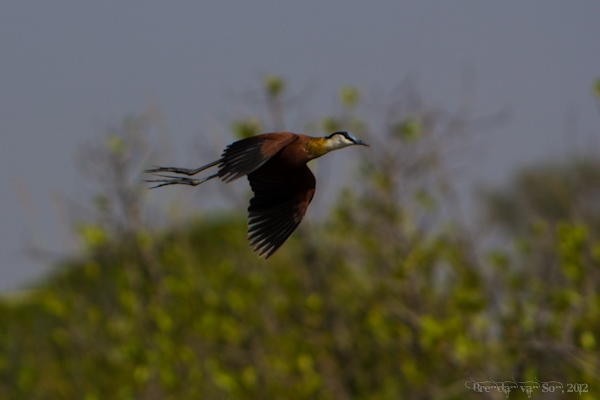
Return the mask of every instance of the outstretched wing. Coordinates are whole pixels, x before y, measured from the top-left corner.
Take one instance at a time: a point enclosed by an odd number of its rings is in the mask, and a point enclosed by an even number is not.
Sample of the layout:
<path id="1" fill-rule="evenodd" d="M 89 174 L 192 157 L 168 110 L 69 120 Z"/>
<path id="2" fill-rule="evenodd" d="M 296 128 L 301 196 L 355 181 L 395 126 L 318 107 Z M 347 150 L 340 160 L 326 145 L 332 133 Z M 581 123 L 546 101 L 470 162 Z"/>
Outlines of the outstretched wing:
<path id="1" fill-rule="evenodd" d="M 219 164 L 219 170 L 218 174 L 219 178 L 225 182 L 230 182 L 256 170 L 287 145 L 298 139 L 296 134 L 289 132 L 277 132 L 273 133 L 262 134 L 237 141 L 227 146 L 223 152 Z"/>
<path id="2" fill-rule="evenodd" d="M 315 193 L 316 181 L 314 176 L 306 165 L 292 169 L 281 168 L 275 158 L 247 176 L 255 196 L 250 200 L 248 226 L 248 238 L 251 248 L 261 256 L 268 258 L 287 240 L 301 222 Z"/>

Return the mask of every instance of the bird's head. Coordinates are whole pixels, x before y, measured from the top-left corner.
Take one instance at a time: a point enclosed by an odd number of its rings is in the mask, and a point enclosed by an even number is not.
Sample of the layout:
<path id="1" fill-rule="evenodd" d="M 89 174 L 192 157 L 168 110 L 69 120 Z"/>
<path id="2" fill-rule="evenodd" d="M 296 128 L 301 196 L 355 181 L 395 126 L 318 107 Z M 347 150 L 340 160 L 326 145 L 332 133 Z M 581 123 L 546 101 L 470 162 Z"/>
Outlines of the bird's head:
<path id="1" fill-rule="evenodd" d="M 358 139 L 353 135 L 349 132 L 343 131 L 339 131 L 341 132 L 336 132 L 329 135 L 324 138 L 324 146 L 327 152 L 335 150 L 354 145 L 358 145 L 369 146 L 369 145 L 362 141 Z"/>

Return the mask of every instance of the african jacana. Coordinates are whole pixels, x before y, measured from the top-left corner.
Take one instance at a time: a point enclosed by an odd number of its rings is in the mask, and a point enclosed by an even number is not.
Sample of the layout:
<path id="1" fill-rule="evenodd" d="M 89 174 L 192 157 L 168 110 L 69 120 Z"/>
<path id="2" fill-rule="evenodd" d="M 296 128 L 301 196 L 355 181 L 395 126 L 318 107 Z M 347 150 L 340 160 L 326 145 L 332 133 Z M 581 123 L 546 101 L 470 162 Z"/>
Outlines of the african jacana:
<path id="1" fill-rule="evenodd" d="M 248 223 L 248 238 L 250 246 L 260 256 L 270 257 L 289 237 L 300 223 L 315 193 L 316 180 L 306 163 L 331 151 L 354 145 L 369 146 L 348 132 L 336 132 L 322 138 L 318 138 L 289 132 L 275 132 L 262 134 L 240 140 L 228 145 L 223 152 L 220 159 L 195 169 L 168 167 L 158 167 L 144 171 L 167 179 L 146 180 L 148 182 L 161 183 L 151 188 L 177 184 L 196 186 L 217 177 L 227 183 L 247 175 L 254 196 L 250 201 Z M 197 179 L 157 174 L 163 172 L 179 173 L 191 176 L 218 165 L 218 172 L 203 179 Z"/>

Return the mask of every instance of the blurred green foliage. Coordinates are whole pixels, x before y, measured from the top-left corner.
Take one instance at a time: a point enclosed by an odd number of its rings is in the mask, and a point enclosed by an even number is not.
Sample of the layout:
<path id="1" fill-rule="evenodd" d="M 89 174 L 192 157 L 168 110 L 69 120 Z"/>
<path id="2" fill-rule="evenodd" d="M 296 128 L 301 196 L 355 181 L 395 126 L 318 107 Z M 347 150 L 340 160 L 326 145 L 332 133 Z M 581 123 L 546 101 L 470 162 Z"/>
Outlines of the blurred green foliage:
<path id="1" fill-rule="evenodd" d="M 261 127 L 261 122 L 257 119 L 253 118 L 249 118 L 244 120 L 236 120 L 231 123 L 230 128 L 234 135 L 238 139 L 242 139 L 257 135 L 258 134 L 263 133 Z"/>
<path id="2" fill-rule="evenodd" d="M 273 98 L 277 98 L 282 96 L 286 88 L 286 83 L 285 79 L 280 76 L 276 75 L 269 75 L 264 78 L 264 85 L 265 91 L 268 97 Z"/>
<path id="3" fill-rule="evenodd" d="M 339 94 L 339 99 L 342 106 L 348 108 L 355 108 L 359 104 L 360 96 L 360 92 L 357 88 L 353 86 L 348 85 L 341 88 Z"/>
<path id="4" fill-rule="evenodd" d="M 509 216 L 500 218 L 490 210 L 489 226 L 516 227 L 506 230 L 511 247 L 481 250 L 478 237 L 471 234 L 448 210 L 450 182 L 441 179 L 437 142 L 446 128 L 429 115 L 406 107 L 391 116 L 384 136 L 369 136 L 369 124 L 356 115 L 360 93 L 350 86 L 339 92 L 344 113 L 319 119 L 344 130 L 353 123 L 372 146 L 357 163 L 360 185 L 342 189 L 327 218 L 305 222 L 286 244 L 266 263 L 250 252 L 245 239 L 245 214 L 196 215 L 185 225 L 154 230 L 140 222 L 143 206 L 138 181 L 116 179 L 121 188 L 98 195 L 97 219 L 79 224 L 76 229 L 85 249 L 80 256 L 57 267 L 55 272 L 31 291 L 6 295 L 0 302 L 0 399 L 498 399 L 506 396 L 495 387 L 490 393 L 472 391 L 472 381 L 554 382 L 587 384 L 588 394 L 564 393 L 559 398 L 593 398 L 600 390 L 600 234 L 593 216 L 563 211 L 590 195 L 570 179 L 564 182 L 577 192 L 561 195 L 560 179 L 571 176 L 568 168 L 541 187 L 528 182 L 497 195 Z M 130 145 L 141 121 L 127 120 L 122 129 L 109 135 L 106 160 L 127 176 L 126 162 L 140 146 Z M 265 89 L 271 95 L 278 96 L 286 85 L 270 77 Z M 261 124 L 256 121 L 231 125 L 239 137 Z M 514 387 L 509 398 L 527 398 L 525 391 Z M 523 193 L 535 189 L 540 198 Z M 135 221 L 121 221 L 134 213 Z"/>

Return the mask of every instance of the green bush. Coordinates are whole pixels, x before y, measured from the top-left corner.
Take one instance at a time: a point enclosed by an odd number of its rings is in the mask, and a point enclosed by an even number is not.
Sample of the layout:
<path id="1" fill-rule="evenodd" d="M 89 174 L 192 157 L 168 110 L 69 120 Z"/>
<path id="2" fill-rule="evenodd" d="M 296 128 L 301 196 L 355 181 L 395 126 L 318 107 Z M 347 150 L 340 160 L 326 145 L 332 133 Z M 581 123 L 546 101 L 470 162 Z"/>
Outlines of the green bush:
<path id="1" fill-rule="evenodd" d="M 566 393 L 558 397 L 592 398 L 600 391 L 598 339 L 600 334 L 600 244 L 597 228 L 580 221 L 540 216 L 529 230 L 520 229 L 507 238 L 516 247 L 481 251 L 477 241 L 448 210 L 450 194 L 447 181 L 440 180 L 438 154 L 425 144 L 443 128 L 426 115 L 410 112 L 390 123 L 384 147 L 372 136 L 372 149 L 358 165 L 360 186 L 343 189 L 327 218 L 308 222 L 267 262 L 257 259 L 246 246 L 244 215 L 195 216 L 186 224 L 157 231 L 143 227 L 136 198 L 139 187 L 121 187 L 123 204 L 112 198 L 103 200 L 97 220 L 78 225 L 84 248 L 77 258 L 61 264 L 53 274 L 30 291 L 6 295 L 0 302 L 0 399 L 13 399 L 431 399 L 504 398 L 501 388 L 513 388 L 509 398 L 527 398 L 523 383 L 540 383 L 533 393 L 541 398 L 542 382 L 579 383 L 588 385 L 582 396 Z M 345 87 L 342 96 L 350 109 L 335 118 L 338 123 L 366 127 L 355 114 L 361 95 Z M 128 144 L 129 121 L 117 153 L 109 149 L 113 161 L 122 167 L 132 146 Z M 136 210 L 134 222 L 112 218 L 124 209 Z M 473 391 L 473 382 L 493 382 L 490 393 Z M 272 97 L 284 91 L 270 87 Z M 398 125 L 411 136 L 398 135 Z"/>

